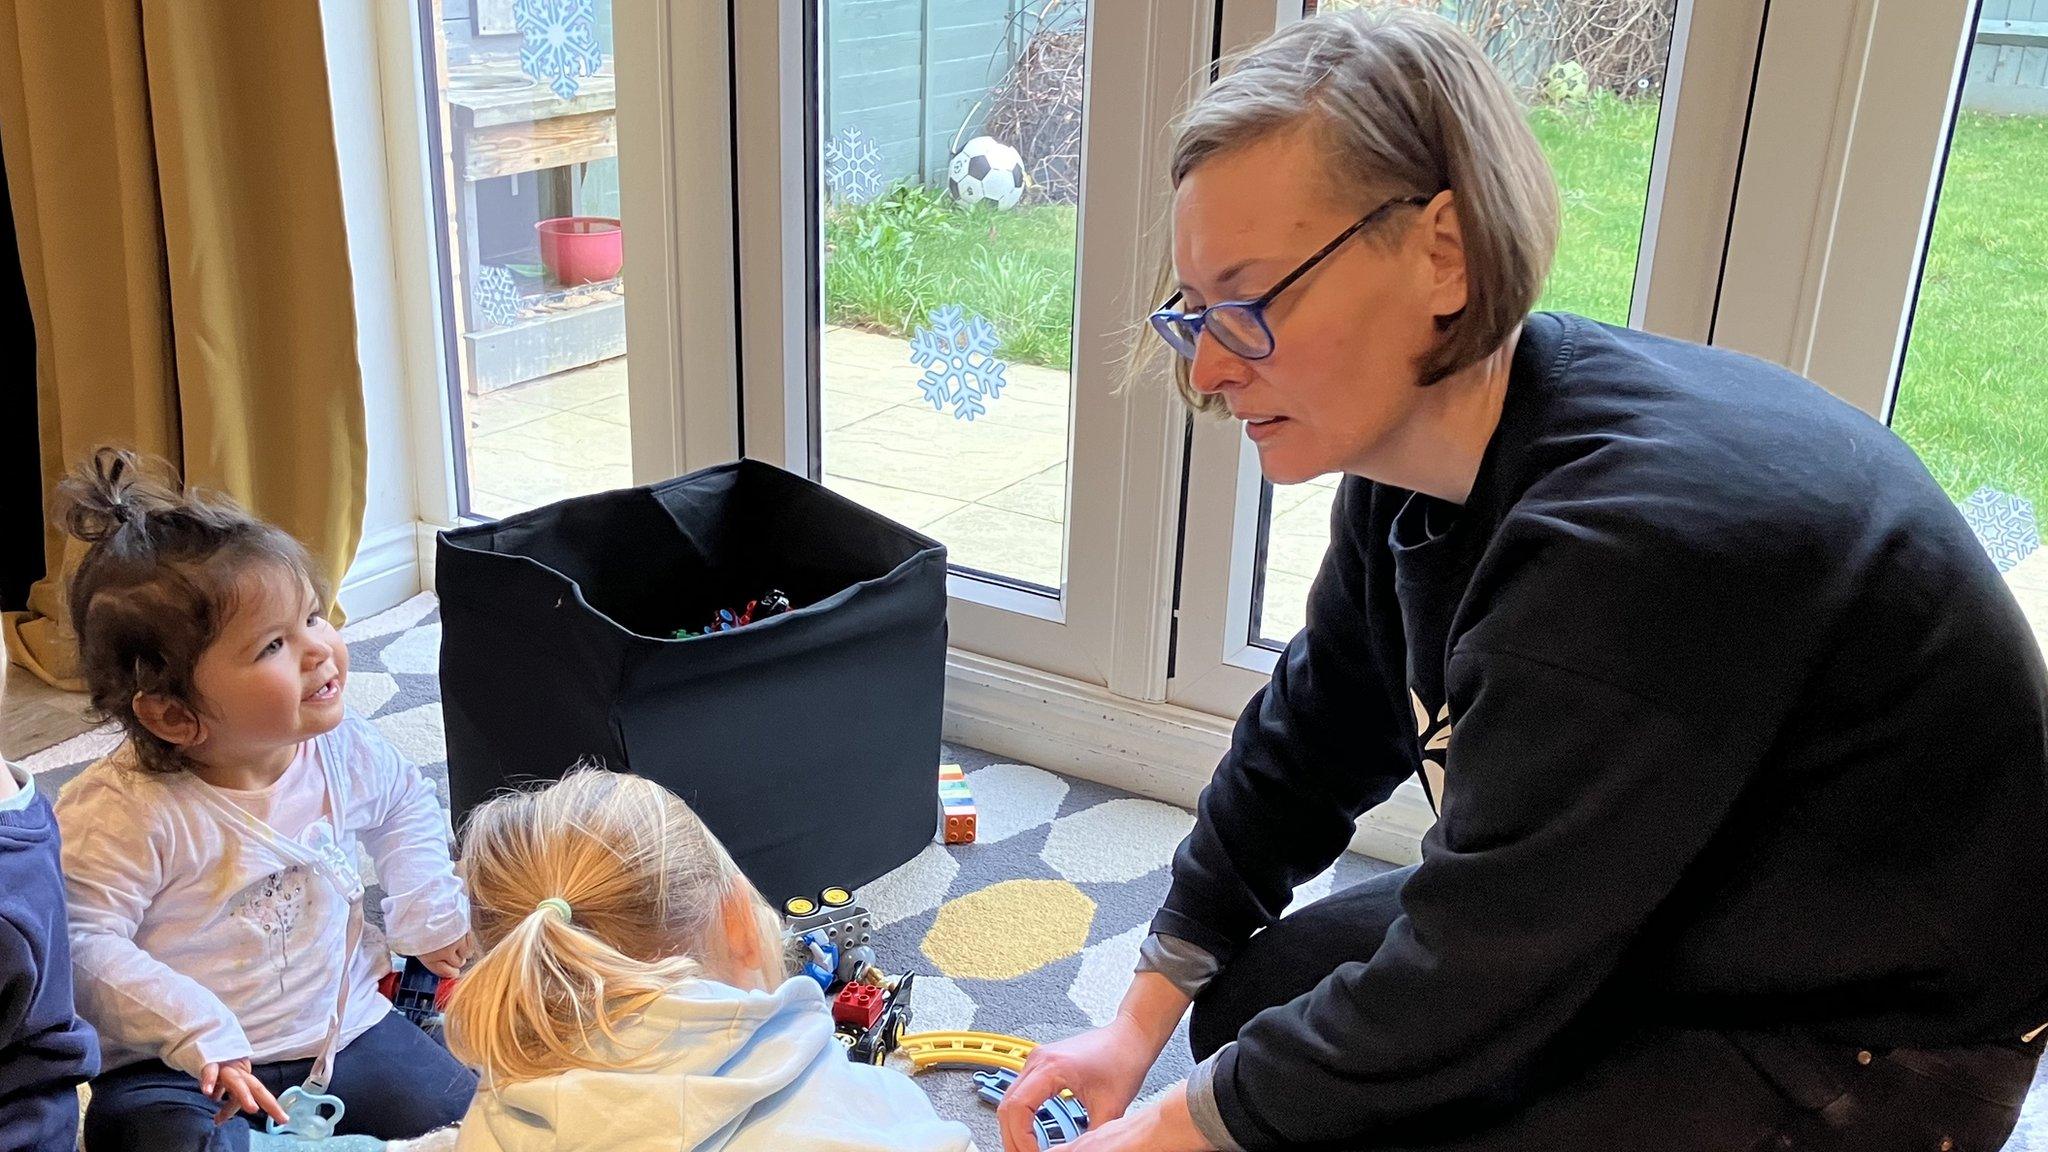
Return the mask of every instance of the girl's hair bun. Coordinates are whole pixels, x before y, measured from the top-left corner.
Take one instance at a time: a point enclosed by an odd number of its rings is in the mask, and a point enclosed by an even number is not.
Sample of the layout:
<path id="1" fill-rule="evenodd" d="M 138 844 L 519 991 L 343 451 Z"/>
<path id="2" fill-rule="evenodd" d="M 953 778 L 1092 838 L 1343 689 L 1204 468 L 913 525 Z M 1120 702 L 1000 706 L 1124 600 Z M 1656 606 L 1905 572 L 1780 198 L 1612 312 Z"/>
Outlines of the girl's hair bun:
<path id="1" fill-rule="evenodd" d="M 149 475 L 141 459 L 131 450 L 103 446 L 59 483 L 57 490 L 63 505 L 63 523 L 68 534 L 90 545 L 110 540 L 128 527 L 142 523 L 153 512 L 173 506 L 180 500 L 175 490 Z"/>

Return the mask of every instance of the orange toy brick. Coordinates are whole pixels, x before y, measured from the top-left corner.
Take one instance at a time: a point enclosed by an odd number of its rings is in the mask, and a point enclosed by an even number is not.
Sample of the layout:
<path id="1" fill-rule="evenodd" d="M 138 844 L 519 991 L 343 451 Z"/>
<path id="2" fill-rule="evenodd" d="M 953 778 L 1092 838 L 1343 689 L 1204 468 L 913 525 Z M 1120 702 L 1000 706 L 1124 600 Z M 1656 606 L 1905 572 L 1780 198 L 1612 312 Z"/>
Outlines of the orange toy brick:
<path id="1" fill-rule="evenodd" d="M 957 765 L 941 765 L 939 771 L 939 800 L 942 842 L 950 845 L 971 843 L 975 841 L 977 815 L 972 795 L 961 768 Z"/>

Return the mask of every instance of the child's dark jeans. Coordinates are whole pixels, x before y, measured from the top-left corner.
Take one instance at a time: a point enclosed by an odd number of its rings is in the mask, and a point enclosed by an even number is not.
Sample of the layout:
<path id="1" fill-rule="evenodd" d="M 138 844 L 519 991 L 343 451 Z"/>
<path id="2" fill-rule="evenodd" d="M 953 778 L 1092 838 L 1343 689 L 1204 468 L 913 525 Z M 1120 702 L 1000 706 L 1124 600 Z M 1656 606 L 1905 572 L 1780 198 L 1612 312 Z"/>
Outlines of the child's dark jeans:
<path id="1" fill-rule="evenodd" d="M 393 1012 L 337 1054 L 328 1093 L 342 1099 L 347 1109 L 336 1130 L 339 1135 L 362 1134 L 385 1140 L 412 1138 L 461 1120 L 476 1090 L 477 1077 L 411 1022 Z M 248 1152 L 251 1119 L 262 1124 L 262 1117 L 237 1116 L 218 1126 L 213 1121 L 219 1104 L 203 1095 L 195 1078 L 155 1060 L 117 1067 L 94 1080 L 85 1122 L 86 1152 Z M 302 1083 L 311 1070 L 311 1059 L 254 1065 L 254 1072 L 274 1096 Z"/>

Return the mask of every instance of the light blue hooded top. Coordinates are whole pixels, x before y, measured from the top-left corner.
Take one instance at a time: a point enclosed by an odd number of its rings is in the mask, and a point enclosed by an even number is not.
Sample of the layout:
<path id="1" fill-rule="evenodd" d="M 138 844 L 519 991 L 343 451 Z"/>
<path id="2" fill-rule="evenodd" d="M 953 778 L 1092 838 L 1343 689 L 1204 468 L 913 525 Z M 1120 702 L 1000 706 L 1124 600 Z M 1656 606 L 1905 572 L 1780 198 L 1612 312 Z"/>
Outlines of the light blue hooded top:
<path id="1" fill-rule="evenodd" d="M 798 976 L 771 992 L 751 992 L 703 979 L 691 979 L 619 1028 L 619 1052 L 658 1051 L 654 1065 L 620 1072 L 578 1069 L 479 1093 L 462 1125 L 456 1152 L 953 1152 L 973 1152 L 973 1139 L 964 1124 L 940 1120 L 926 1094 L 901 1071 L 852 1062 L 838 1041 L 827 1004 L 817 983 Z"/>

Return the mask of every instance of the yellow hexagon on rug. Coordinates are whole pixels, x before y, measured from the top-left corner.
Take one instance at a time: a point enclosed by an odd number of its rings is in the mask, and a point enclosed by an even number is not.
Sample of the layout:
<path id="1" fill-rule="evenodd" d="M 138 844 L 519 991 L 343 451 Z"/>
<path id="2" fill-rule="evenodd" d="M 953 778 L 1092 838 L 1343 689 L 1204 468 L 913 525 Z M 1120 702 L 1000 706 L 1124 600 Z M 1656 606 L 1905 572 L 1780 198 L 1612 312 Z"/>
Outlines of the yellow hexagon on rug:
<path id="1" fill-rule="evenodd" d="M 1071 883 L 1056 880 L 1022 879 L 999 883 L 944 904 L 923 942 L 922 952 L 946 977 L 991 980 L 1014 979 L 1079 952 L 1085 945 L 1096 909 L 1094 902 Z"/>

